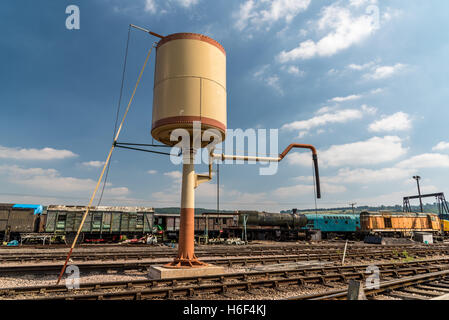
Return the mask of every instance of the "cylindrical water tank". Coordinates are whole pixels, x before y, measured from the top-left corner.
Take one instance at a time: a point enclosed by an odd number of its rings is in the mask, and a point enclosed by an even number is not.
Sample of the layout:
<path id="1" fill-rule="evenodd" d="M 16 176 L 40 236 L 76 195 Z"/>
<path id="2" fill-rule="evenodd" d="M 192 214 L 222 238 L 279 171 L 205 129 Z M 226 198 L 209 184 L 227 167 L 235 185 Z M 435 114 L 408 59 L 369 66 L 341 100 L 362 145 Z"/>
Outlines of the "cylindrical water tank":
<path id="1" fill-rule="evenodd" d="M 175 129 L 182 128 L 192 132 L 193 121 L 201 121 L 201 130 L 214 129 L 218 130 L 220 140 L 224 140 L 226 128 L 226 55 L 224 48 L 216 41 L 204 35 L 192 33 L 176 33 L 163 38 L 157 45 L 156 63 L 154 85 L 152 131 L 153 138 L 167 145 L 175 145 L 178 141 L 170 141 L 170 134 Z M 203 147 L 209 142 L 203 142 L 201 146 Z"/>

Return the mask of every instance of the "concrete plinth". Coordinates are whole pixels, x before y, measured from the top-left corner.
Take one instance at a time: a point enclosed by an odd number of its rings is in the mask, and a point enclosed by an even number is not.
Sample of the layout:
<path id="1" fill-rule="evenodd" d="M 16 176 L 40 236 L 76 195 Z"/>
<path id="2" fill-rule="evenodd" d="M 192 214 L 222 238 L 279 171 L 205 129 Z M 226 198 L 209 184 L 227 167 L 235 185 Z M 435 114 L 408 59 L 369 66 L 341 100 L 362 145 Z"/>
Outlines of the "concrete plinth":
<path id="1" fill-rule="evenodd" d="M 187 278 L 192 277 L 214 275 L 226 273 L 224 267 L 217 266 L 211 265 L 207 265 L 209 266 L 194 268 L 168 268 L 161 266 L 151 266 L 149 270 L 149 277 L 152 279 L 162 279 L 183 278 Z"/>

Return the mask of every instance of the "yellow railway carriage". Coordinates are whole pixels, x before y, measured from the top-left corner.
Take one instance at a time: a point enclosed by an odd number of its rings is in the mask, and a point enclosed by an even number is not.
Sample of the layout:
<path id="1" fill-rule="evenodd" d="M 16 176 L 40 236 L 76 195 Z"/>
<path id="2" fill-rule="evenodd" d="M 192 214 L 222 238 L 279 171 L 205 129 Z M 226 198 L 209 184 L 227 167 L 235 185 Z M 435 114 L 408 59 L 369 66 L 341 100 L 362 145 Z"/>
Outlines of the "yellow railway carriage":
<path id="1" fill-rule="evenodd" d="M 360 214 L 360 219 L 361 229 L 363 233 L 388 235 L 409 236 L 414 232 L 417 231 L 431 232 L 435 234 L 440 233 L 440 221 L 437 214 L 429 213 L 422 213 L 390 212 L 386 211 L 374 212 L 369 212 L 365 211 Z"/>
<path id="2" fill-rule="evenodd" d="M 445 235 L 449 234 L 449 220 L 443 219 L 441 221 L 442 228 L 443 226 L 443 230 L 445 234 Z"/>

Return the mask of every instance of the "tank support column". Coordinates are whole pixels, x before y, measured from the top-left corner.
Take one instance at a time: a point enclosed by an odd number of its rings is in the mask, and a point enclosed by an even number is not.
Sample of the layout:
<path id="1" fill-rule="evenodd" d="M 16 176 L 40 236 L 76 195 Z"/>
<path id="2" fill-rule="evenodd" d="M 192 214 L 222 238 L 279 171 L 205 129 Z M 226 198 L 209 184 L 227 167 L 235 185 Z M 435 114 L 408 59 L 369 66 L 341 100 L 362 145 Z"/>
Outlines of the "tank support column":
<path id="1" fill-rule="evenodd" d="M 179 268 L 200 267 L 208 265 L 199 261 L 194 254 L 194 218 L 195 198 L 196 176 L 194 166 L 194 162 L 195 150 L 192 149 L 183 151 L 183 165 L 182 184 L 181 199 L 180 222 L 178 249 L 178 255 L 173 262 L 164 266 L 166 267 Z"/>

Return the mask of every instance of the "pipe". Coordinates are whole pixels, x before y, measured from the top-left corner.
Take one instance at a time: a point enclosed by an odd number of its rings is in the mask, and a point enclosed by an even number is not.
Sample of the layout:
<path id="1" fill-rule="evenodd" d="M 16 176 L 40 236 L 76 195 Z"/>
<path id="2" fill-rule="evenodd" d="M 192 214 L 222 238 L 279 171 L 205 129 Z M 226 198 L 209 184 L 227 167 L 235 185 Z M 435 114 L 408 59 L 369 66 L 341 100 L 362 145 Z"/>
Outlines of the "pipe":
<path id="1" fill-rule="evenodd" d="M 311 145 L 294 143 L 289 145 L 278 157 L 269 157 L 247 156 L 228 155 L 222 154 L 215 154 L 212 149 L 209 155 L 213 158 L 221 158 L 222 161 L 227 160 L 241 160 L 246 161 L 269 162 L 279 162 L 294 148 L 301 148 L 310 149 L 312 152 L 313 161 L 314 165 L 314 170 L 316 187 L 317 197 L 319 199 L 321 198 L 321 194 L 319 173 L 318 162 L 317 151 L 315 147 Z"/>
<path id="2" fill-rule="evenodd" d="M 212 180 L 212 163 L 209 163 L 208 175 L 200 174 L 196 174 L 195 177 L 195 188 L 196 188 L 202 183 L 207 182 L 211 180 Z"/>

